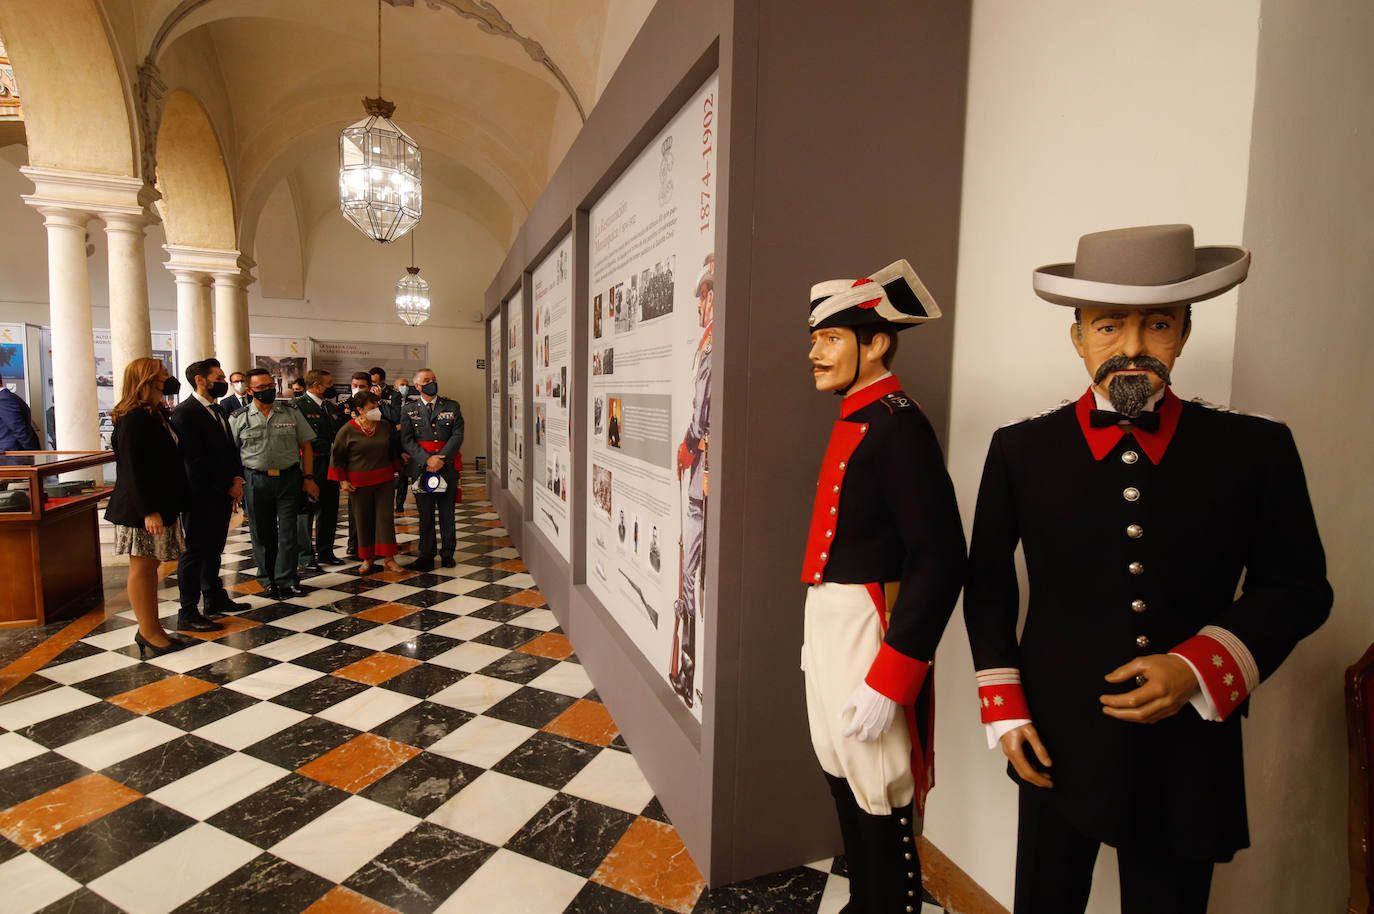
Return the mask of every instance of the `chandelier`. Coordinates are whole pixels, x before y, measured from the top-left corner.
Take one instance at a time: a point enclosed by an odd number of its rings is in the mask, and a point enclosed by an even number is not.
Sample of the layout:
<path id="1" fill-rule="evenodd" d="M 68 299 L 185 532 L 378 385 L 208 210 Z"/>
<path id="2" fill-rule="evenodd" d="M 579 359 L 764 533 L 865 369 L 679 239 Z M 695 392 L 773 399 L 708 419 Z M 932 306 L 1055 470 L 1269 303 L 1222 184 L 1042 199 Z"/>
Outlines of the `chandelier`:
<path id="1" fill-rule="evenodd" d="M 397 281 L 395 292 L 395 304 L 397 316 L 408 326 L 418 326 L 430 317 L 430 304 L 429 283 L 419 276 L 420 269 L 414 265 L 414 235 L 411 234 L 411 264 L 407 269 L 407 274 Z"/>
<path id="2" fill-rule="evenodd" d="M 403 236 L 417 224 L 422 214 L 421 153 L 416 142 L 391 120 L 396 105 L 381 97 L 381 5 L 378 1 L 378 97 L 363 99 L 367 117 L 343 129 L 339 141 L 339 183 L 341 211 L 346 218 L 368 237 L 380 243 L 390 243 Z"/>

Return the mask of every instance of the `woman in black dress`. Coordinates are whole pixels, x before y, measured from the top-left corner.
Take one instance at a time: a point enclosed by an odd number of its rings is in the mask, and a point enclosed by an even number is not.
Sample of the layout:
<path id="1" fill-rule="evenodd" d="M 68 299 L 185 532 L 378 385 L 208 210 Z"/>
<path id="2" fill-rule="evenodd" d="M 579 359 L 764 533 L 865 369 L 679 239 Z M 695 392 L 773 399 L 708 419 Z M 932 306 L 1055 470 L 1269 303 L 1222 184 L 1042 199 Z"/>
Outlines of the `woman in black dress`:
<path id="1" fill-rule="evenodd" d="M 114 427 L 111 442 L 116 459 L 117 479 L 104 517 L 114 525 L 116 553 L 129 555 L 128 596 L 139 626 L 135 639 L 142 657 L 172 652 L 194 642 L 166 633 L 159 620 L 157 595 L 159 563 L 177 560 L 185 547 L 178 518 L 185 504 L 185 483 L 183 460 L 163 397 L 175 394 L 181 386 L 157 358 L 138 358 L 129 363 L 124 372 L 122 398 L 112 412 Z"/>

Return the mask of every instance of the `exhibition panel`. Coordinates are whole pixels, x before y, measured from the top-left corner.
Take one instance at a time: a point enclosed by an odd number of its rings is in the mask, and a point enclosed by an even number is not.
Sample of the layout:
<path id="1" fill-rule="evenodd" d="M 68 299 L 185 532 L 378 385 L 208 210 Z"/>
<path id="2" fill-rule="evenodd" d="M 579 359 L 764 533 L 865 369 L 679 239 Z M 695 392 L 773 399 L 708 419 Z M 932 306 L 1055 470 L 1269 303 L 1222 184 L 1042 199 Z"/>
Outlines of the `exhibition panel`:
<path id="1" fill-rule="evenodd" d="M 571 559 L 570 505 L 572 501 L 572 446 L 571 437 L 573 313 L 571 290 L 572 236 L 568 235 L 532 272 L 533 298 L 533 356 L 532 361 L 533 411 L 531 417 L 533 445 L 533 514 L 535 526 L 554 543 L 564 562 Z"/>
<path id="2" fill-rule="evenodd" d="M 487 320 L 488 354 L 486 365 L 489 393 L 488 416 L 488 453 L 491 465 L 486 469 L 498 480 L 502 479 L 504 464 L 504 450 L 501 437 L 502 395 L 501 343 L 502 337 L 501 321 L 499 314 Z M 491 491 L 495 492 L 500 486 L 491 486 Z"/>
<path id="3" fill-rule="evenodd" d="M 525 505 L 524 448 L 525 437 L 524 420 L 525 406 L 523 382 L 527 369 L 525 365 L 523 323 L 524 318 L 523 295 L 517 291 L 504 306 L 505 346 L 505 365 L 507 386 L 506 414 L 507 418 L 506 438 L 507 490 L 517 505 Z"/>

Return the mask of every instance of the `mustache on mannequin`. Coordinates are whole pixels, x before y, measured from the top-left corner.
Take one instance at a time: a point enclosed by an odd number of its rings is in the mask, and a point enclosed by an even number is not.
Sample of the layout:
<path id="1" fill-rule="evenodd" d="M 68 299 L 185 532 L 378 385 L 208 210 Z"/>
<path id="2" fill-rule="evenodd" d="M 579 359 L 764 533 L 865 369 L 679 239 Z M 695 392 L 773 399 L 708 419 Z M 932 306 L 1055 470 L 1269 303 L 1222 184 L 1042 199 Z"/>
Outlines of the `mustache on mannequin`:
<path id="1" fill-rule="evenodd" d="M 1100 365 L 1094 375 L 1093 384 L 1100 384 L 1110 373 L 1133 368 L 1147 370 L 1157 375 L 1166 385 L 1171 384 L 1170 372 L 1167 366 L 1159 360 L 1144 354 L 1133 357 L 1129 357 L 1119 354 L 1111 357 Z"/>

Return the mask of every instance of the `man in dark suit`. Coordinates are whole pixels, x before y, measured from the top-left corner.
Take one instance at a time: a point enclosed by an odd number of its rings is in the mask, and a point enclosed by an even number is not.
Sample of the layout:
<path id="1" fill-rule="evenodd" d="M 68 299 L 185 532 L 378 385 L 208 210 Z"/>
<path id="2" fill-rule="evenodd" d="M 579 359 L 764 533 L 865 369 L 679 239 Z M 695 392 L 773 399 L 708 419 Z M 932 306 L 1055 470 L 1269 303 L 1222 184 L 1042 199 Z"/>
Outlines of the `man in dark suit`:
<path id="1" fill-rule="evenodd" d="M 379 407 L 382 411 L 385 420 L 394 424 L 398 423 L 404 401 L 404 396 L 387 382 L 385 369 L 379 366 L 375 366 L 369 369 L 369 374 L 372 391 L 378 395 L 380 399 Z"/>
<path id="2" fill-rule="evenodd" d="M 404 450 L 408 454 L 411 477 L 420 481 L 427 474 L 436 474 L 442 482 L 442 491 L 416 491 L 416 504 L 419 517 L 419 557 L 407 567 L 417 571 L 432 571 L 436 554 L 435 512 L 438 512 L 442 544 L 437 546 L 437 553 L 445 567 L 455 567 L 456 535 L 455 506 L 459 497 L 460 449 L 464 436 L 464 421 L 458 401 L 439 395 L 437 378 L 432 370 L 425 368 L 414 373 L 413 379 L 421 395 L 419 399 L 408 404 L 401 416 L 401 439 Z"/>
<path id="3" fill-rule="evenodd" d="M 245 375 L 241 372 L 235 371 L 229 376 L 230 392 L 220 401 L 220 405 L 224 408 L 227 415 L 231 415 L 251 402 L 251 397 L 248 393 Z"/>
<path id="4" fill-rule="evenodd" d="M 1222 294 L 1246 278 L 1250 253 L 1239 247 L 1194 247 L 1191 226 L 1168 224 L 1095 233 L 1080 239 L 1076 263 L 1047 266 L 1034 273 L 1034 289 L 1045 300 L 1076 308 L 1070 337 L 1093 383 L 1077 402 L 998 430 L 990 444 L 975 515 L 964 606 L 989 746 L 1000 744 L 1019 789 L 1016 912 L 1083 912 L 1100 843 L 1118 848 L 1123 914 L 1203 914 L 1214 866 L 1248 845 L 1240 721 L 1252 692 L 1327 615 L 1333 598 L 1297 447 L 1284 424 L 1179 399 L 1169 388 L 1172 367 L 1189 335 L 1192 303 Z M 1019 641 L 1015 548 L 1023 545 L 1031 596 Z"/>
<path id="5" fill-rule="evenodd" d="M 40 450 L 40 443 L 32 422 L 31 412 L 24 400 L 16 395 L 3 385 L 3 378 L 0 378 L 0 452 L 14 450 Z"/>
<path id="6" fill-rule="evenodd" d="M 305 374 L 306 393 L 295 398 L 292 403 L 316 432 L 316 438 L 312 443 L 314 462 L 312 473 L 318 484 L 320 492 L 317 506 L 299 515 L 298 541 L 301 551 L 300 566 L 317 572 L 321 565 L 340 565 L 334 553 L 334 539 L 338 521 L 340 490 L 339 483 L 328 476 L 332 448 L 335 436 L 346 420 L 333 398 L 332 374 L 322 369 L 312 369 Z M 313 546 L 310 526 L 313 520 L 314 526 Z"/>
<path id="7" fill-rule="evenodd" d="M 244 478 L 238 451 L 230 438 L 227 414 L 217 401 L 227 389 L 224 373 L 217 359 L 208 359 L 191 363 L 184 371 L 193 393 L 175 408 L 171 420 L 181 445 L 187 481 L 187 507 L 182 517 L 186 547 L 177 564 L 181 606 L 177 629 L 211 632 L 222 628 L 210 618 L 249 608 L 248 603 L 232 601 L 219 575 L 230 518 L 235 504 L 242 499 Z M 203 599 L 204 613 L 198 608 Z"/>

